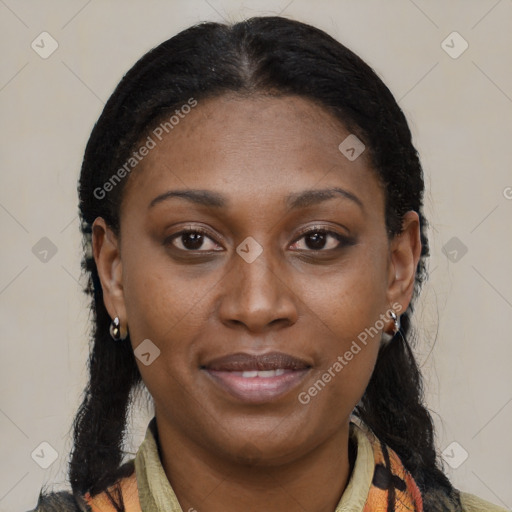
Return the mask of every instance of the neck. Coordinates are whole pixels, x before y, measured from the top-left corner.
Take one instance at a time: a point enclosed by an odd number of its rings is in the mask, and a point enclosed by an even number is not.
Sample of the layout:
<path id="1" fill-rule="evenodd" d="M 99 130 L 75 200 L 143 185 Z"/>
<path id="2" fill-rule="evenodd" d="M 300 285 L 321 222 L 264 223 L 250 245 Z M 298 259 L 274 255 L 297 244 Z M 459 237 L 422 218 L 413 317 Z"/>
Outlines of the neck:
<path id="1" fill-rule="evenodd" d="M 320 445 L 301 457 L 281 464 L 256 465 L 223 457 L 194 444 L 164 423 L 157 420 L 160 456 L 165 473 L 180 503 L 182 509 L 191 512 L 238 512 L 242 510 L 264 510 L 270 512 L 305 512 L 333 512 L 342 495 L 350 476 L 351 464 L 349 453 L 349 427 L 348 423 Z"/>

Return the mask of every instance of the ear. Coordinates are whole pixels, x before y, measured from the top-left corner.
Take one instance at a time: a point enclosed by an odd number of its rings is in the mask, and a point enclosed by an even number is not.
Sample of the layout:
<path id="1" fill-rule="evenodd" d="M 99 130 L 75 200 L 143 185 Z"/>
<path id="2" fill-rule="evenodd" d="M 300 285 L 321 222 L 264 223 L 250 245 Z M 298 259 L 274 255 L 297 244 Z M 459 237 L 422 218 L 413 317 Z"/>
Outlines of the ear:
<path id="1" fill-rule="evenodd" d="M 127 322 L 126 311 L 122 281 L 122 264 L 118 239 L 114 233 L 108 226 L 103 218 L 97 217 L 92 226 L 92 238 L 93 254 L 96 264 L 103 292 L 103 300 L 106 308 L 111 318 L 120 317 L 121 332 L 125 333 L 127 329 Z"/>
<path id="2" fill-rule="evenodd" d="M 416 271 L 421 252 L 420 223 L 418 213 L 414 211 L 409 211 L 404 216 L 402 222 L 402 232 L 394 237 L 390 243 L 390 258 L 389 267 L 387 297 L 389 305 L 397 303 L 402 307 L 395 306 L 396 312 L 405 311 L 409 305 L 413 295 Z"/>

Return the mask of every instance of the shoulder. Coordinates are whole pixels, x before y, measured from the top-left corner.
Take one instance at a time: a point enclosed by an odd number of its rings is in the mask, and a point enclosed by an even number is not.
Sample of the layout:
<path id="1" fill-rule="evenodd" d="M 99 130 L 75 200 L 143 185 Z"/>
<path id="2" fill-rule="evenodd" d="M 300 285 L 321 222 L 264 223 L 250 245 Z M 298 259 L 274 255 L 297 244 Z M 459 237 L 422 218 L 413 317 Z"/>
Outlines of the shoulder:
<path id="1" fill-rule="evenodd" d="M 107 512 L 120 510 L 112 504 L 112 495 L 117 496 L 117 491 L 121 491 L 121 503 L 125 503 L 126 512 L 140 512 L 140 508 L 137 507 L 138 503 L 138 495 L 137 482 L 135 472 L 134 459 L 132 459 L 122 465 L 112 477 L 114 483 L 110 485 L 103 491 L 91 497 L 88 492 L 83 495 L 75 495 L 70 490 L 54 492 L 45 486 L 40 490 L 37 505 L 28 512 Z"/>
<path id="2" fill-rule="evenodd" d="M 460 499 L 462 507 L 463 512 L 507 512 L 507 509 L 493 504 L 482 499 L 472 494 L 460 492 Z"/>
<path id="3" fill-rule="evenodd" d="M 58 492 L 54 492 L 48 493 L 40 492 L 37 504 L 34 509 L 27 512 L 90 512 L 90 507 L 83 501 L 79 504 L 72 493 L 68 491 L 62 491 Z"/>

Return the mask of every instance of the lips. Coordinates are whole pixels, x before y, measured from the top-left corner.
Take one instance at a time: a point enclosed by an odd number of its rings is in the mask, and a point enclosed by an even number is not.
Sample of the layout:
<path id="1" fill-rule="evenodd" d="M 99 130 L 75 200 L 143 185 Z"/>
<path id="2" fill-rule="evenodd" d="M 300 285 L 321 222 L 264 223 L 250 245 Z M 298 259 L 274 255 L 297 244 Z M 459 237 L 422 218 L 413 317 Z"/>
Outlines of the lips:
<path id="1" fill-rule="evenodd" d="M 237 353 L 215 359 L 201 367 L 211 379 L 212 383 L 218 388 L 243 402 L 256 403 L 262 403 L 276 400 L 299 385 L 303 381 L 311 366 L 307 361 L 284 353 L 273 352 L 258 355 L 243 353 Z"/>
<path id="2" fill-rule="evenodd" d="M 305 361 L 287 354 L 278 352 L 274 352 L 259 355 L 255 355 L 244 353 L 236 353 L 221 358 L 215 359 L 204 366 L 209 370 L 242 372 L 251 371 L 269 371 L 282 369 L 289 370 L 301 370 L 311 366 Z"/>

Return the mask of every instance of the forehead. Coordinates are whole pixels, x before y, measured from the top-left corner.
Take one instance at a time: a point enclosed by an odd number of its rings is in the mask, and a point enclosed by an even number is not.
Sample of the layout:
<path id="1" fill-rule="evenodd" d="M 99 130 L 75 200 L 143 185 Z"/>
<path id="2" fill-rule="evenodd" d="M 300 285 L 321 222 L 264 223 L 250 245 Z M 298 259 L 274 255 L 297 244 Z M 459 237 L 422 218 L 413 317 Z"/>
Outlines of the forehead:
<path id="1" fill-rule="evenodd" d="M 239 198 L 248 196 L 270 199 L 307 189 L 342 186 L 383 211 L 383 195 L 375 172 L 371 168 L 366 150 L 352 162 L 339 150 L 339 145 L 351 134 L 341 122 L 326 110 L 308 99 L 295 96 L 258 96 L 244 97 L 229 95 L 201 101 L 187 114 L 182 114 L 173 128 L 157 137 L 150 131 L 155 146 L 131 174 L 124 192 L 123 206 L 146 202 L 169 189 L 208 189 Z"/>

